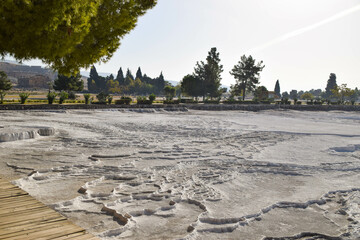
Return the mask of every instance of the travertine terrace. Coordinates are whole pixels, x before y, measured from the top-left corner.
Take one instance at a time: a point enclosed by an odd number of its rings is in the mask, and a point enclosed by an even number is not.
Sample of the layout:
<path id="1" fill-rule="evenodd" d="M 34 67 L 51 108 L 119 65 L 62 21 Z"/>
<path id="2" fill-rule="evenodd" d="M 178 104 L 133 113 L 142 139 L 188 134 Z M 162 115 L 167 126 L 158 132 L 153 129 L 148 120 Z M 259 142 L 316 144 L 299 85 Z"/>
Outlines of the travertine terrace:
<path id="1" fill-rule="evenodd" d="M 22 129 L 34 129 L 36 138 L 0 143 L 0 175 L 12 179 L 14 183 L 91 233 L 103 239 L 274 239 L 285 237 L 292 239 L 305 239 L 312 237 L 323 239 L 355 239 L 360 237 L 360 174 L 360 112 L 302 112 L 286 110 L 273 110 L 257 112 L 225 111 L 210 112 L 206 111 L 171 112 L 151 109 L 142 110 L 121 109 L 113 110 L 4 111 L 0 113 L 0 134 L 13 133 L 11 140 L 17 140 L 15 136 Z M 51 129 L 50 134 L 37 134 L 42 128 Z"/>

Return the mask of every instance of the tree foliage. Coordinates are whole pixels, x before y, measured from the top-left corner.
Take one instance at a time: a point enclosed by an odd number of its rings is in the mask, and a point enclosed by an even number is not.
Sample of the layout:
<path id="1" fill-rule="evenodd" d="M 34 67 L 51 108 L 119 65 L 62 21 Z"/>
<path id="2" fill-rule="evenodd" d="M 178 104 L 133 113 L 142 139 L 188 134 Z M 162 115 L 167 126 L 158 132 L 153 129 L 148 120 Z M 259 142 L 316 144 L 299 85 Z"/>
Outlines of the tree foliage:
<path id="1" fill-rule="evenodd" d="M 347 97 L 350 98 L 351 98 L 351 96 L 355 95 L 355 90 L 353 90 L 347 87 L 347 84 L 341 84 L 340 86 L 336 86 L 335 88 L 331 90 L 333 95 L 339 99 L 340 103 L 344 103 L 344 102 Z"/>
<path id="2" fill-rule="evenodd" d="M 304 92 L 306 93 L 302 94 L 300 98 L 303 99 L 307 100 L 311 100 L 314 99 L 314 95 L 313 94 L 309 92 Z"/>
<path id="3" fill-rule="evenodd" d="M 141 68 L 139 67 L 136 73 L 136 78 L 139 78 L 141 80 L 143 78 Z"/>
<path id="4" fill-rule="evenodd" d="M 10 90 L 12 88 L 12 84 L 10 80 L 7 77 L 6 73 L 2 71 L 0 71 L 0 104 L 3 104 L 3 100 L 6 94 L 6 91 Z"/>
<path id="5" fill-rule="evenodd" d="M 8 1 L 1 1 L 0 8 L 0 56 L 10 55 L 20 61 L 37 58 L 48 64 L 54 69 L 63 74 L 77 73 L 80 68 L 87 68 L 96 62 L 109 60 L 120 44 L 120 40 L 136 26 L 137 18 L 156 5 L 157 0 L 61 0 L 51 1 L 29 0 Z"/>
<path id="6" fill-rule="evenodd" d="M 286 91 L 282 93 L 281 97 L 287 99 L 290 97 L 289 93 Z"/>
<path id="7" fill-rule="evenodd" d="M 279 97 L 281 97 L 281 93 L 280 88 L 279 80 L 277 80 L 275 86 L 274 90 L 275 94 Z"/>
<path id="8" fill-rule="evenodd" d="M 221 74 L 223 71 L 223 67 L 220 63 L 219 53 L 215 47 L 209 51 L 206 59 L 206 63 L 202 61 L 197 62 L 196 66 L 194 70 L 194 75 L 202 82 L 203 94 L 204 96 L 208 96 L 212 98 L 220 96 L 222 92 L 220 88 L 221 84 Z"/>
<path id="9" fill-rule="evenodd" d="M 337 88 L 336 78 L 336 74 L 332 73 L 331 73 L 327 82 L 327 85 L 325 89 L 325 98 L 329 99 L 332 95 L 334 93 L 331 91 Z"/>
<path id="10" fill-rule="evenodd" d="M 255 100 L 261 101 L 268 100 L 268 98 L 269 92 L 265 86 L 260 86 L 256 88 L 255 93 L 254 91 Z"/>
<path id="11" fill-rule="evenodd" d="M 60 74 L 58 76 L 54 83 L 54 89 L 60 91 L 62 91 L 63 90 L 68 92 L 73 91 L 77 92 L 78 91 L 82 91 L 84 87 L 84 83 L 82 79 L 81 80 L 81 76 L 79 73 L 74 76 L 70 76 L 70 77 Z"/>
<path id="12" fill-rule="evenodd" d="M 168 85 L 164 87 L 164 91 L 166 99 L 167 100 L 172 100 L 174 97 L 176 92 L 176 88 L 169 85 Z"/>
<path id="13" fill-rule="evenodd" d="M 2 71 L 0 71 L 0 91 L 7 91 L 11 89 L 12 87 L 11 81 L 8 79 L 6 73 Z"/>
<path id="14" fill-rule="evenodd" d="M 182 80 L 180 84 L 181 84 L 181 93 L 186 96 L 196 97 L 196 98 L 203 95 L 203 91 L 202 84 L 201 80 L 196 76 L 194 75 L 186 75 Z"/>
<path id="15" fill-rule="evenodd" d="M 121 66 L 118 72 L 116 77 L 116 81 L 118 81 L 120 85 L 123 85 L 125 80 L 123 72 Z"/>
<path id="16" fill-rule="evenodd" d="M 107 93 L 120 93 L 124 94 L 147 95 L 152 93 L 156 94 L 161 95 L 166 84 L 166 82 L 162 73 L 156 78 L 151 78 L 144 74 L 140 79 L 139 77 L 135 79 L 129 68 L 127 70 L 126 77 L 123 76 L 122 68 L 119 69 L 116 79 L 112 75 L 105 77 L 100 76 L 97 71 L 94 65 L 91 69 L 89 78 L 88 79 L 88 91 L 96 93 L 102 92 Z M 137 76 L 140 76 L 141 70 L 137 72 Z"/>
<path id="17" fill-rule="evenodd" d="M 259 82 L 260 73 L 263 69 L 265 66 L 263 65 L 263 61 L 261 61 L 257 63 L 255 63 L 255 59 L 251 56 L 247 57 L 243 55 L 237 65 L 235 65 L 230 73 L 232 75 L 233 75 L 236 80 L 236 84 L 232 86 L 232 89 L 234 93 L 238 95 L 242 95 L 244 101 L 246 93 L 247 92 L 252 92 L 254 91 L 256 86 Z"/>
<path id="18" fill-rule="evenodd" d="M 296 90 L 291 90 L 289 95 L 291 99 L 297 99 L 298 97 L 298 91 Z"/>

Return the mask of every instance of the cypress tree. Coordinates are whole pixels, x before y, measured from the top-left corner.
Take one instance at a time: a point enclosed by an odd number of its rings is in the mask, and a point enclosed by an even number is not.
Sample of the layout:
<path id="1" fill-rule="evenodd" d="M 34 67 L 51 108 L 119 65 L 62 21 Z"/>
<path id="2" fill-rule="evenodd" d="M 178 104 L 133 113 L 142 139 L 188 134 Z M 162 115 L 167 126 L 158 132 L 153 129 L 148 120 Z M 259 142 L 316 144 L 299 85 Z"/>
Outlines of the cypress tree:
<path id="1" fill-rule="evenodd" d="M 134 80 L 134 77 L 129 69 L 130 68 L 127 69 L 126 78 L 132 78 L 130 79 Z"/>
<path id="2" fill-rule="evenodd" d="M 325 90 L 326 90 L 325 94 L 327 99 L 328 98 L 332 95 L 332 94 L 331 90 L 336 89 L 337 85 L 336 80 L 336 74 L 332 73 L 331 73 L 327 82 L 327 85 Z"/>
<path id="3" fill-rule="evenodd" d="M 74 76 L 70 76 L 70 77 L 60 74 L 58 76 L 54 83 L 54 89 L 60 91 L 68 91 L 66 92 L 75 91 L 82 91 L 84 86 L 84 83 L 82 79 L 81 80 L 81 76 L 79 73 Z"/>
<path id="4" fill-rule="evenodd" d="M 143 78 L 141 70 L 141 68 L 139 67 L 136 73 L 136 79 L 138 79 L 142 80 Z"/>
<path id="5" fill-rule="evenodd" d="M 281 93 L 280 88 L 279 80 L 277 80 L 275 86 L 274 91 L 278 97 L 281 97 Z"/>
<path id="6" fill-rule="evenodd" d="M 121 66 L 117 74 L 116 81 L 118 81 L 120 85 L 123 85 L 125 81 L 124 75 Z"/>
<path id="7" fill-rule="evenodd" d="M 97 85 L 98 80 L 99 76 L 95 67 L 96 66 L 92 66 L 90 70 L 90 75 L 88 79 L 88 89 L 90 92 L 94 92 L 98 90 Z"/>

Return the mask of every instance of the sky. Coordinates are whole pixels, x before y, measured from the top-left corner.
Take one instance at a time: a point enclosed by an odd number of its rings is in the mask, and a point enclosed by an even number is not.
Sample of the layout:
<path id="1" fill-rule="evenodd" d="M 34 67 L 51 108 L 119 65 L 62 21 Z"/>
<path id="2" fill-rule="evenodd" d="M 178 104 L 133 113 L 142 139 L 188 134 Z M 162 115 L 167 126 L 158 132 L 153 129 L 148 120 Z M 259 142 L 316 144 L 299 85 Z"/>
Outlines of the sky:
<path id="1" fill-rule="evenodd" d="M 336 73 L 338 84 L 346 83 L 351 88 L 360 87 L 360 77 L 358 73 L 360 66 L 360 0 L 196 0 L 158 0 L 158 4 L 139 19 L 137 27 L 129 34 L 122 39 L 120 47 L 108 63 L 95 64 L 98 71 L 116 74 L 121 66 L 124 72 L 129 68 L 134 74 L 140 65 L 142 72 L 152 77 L 157 77 L 162 71 L 166 80 L 179 81 L 187 74 L 191 74 L 197 61 L 205 60 L 208 52 L 212 47 L 216 47 L 220 54 L 221 64 L 225 67 L 222 76 L 222 84 L 228 86 L 235 83 L 235 79 L 228 73 L 243 55 L 251 55 L 258 61 L 262 60 L 265 66 L 260 79 L 260 84 L 266 86 L 269 90 L 273 90 L 277 79 L 279 79 L 281 91 L 319 89 L 325 89 L 330 73 Z M 39 61 L 24 62 L 32 65 L 39 64 Z"/>

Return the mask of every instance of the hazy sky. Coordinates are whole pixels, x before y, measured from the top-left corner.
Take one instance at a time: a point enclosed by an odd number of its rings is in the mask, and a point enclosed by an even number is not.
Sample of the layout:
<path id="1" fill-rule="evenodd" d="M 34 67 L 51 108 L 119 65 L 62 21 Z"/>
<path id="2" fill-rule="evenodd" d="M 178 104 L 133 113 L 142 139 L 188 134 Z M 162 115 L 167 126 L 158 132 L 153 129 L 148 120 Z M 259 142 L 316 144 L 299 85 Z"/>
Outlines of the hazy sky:
<path id="1" fill-rule="evenodd" d="M 236 83 L 229 72 L 243 54 L 250 54 L 257 60 L 263 60 L 266 66 L 261 75 L 260 83 L 273 91 L 276 80 L 280 80 L 281 91 L 288 91 L 292 89 L 305 90 L 320 88 L 324 90 L 330 72 L 336 73 L 338 84 L 346 83 L 351 87 L 360 87 L 360 0 L 201 0 L 158 0 L 157 6 L 139 19 L 138 26 L 128 35 L 123 39 L 120 48 L 109 62 L 95 65 L 99 72 L 110 72 L 116 74 L 120 66 L 125 70 L 129 67 L 134 74 L 140 65 L 143 72 L 152 77 L 158 76 L 161 70 L 167 80 L 179 81 L 187 74 L 192 73 L 196 62 L 205 59 L 211 47 L 217 47 L 224 69 L 222 84 L 227 85 Z"/>

